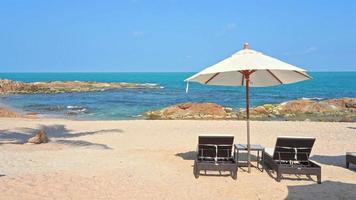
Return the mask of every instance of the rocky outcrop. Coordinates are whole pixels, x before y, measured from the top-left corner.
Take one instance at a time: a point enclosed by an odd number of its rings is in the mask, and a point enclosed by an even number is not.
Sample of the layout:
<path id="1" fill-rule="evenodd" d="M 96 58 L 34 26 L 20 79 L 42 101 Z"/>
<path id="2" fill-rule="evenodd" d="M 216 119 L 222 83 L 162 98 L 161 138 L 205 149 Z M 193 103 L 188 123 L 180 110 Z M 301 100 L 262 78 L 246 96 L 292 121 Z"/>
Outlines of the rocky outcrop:
<path id="1" fill-rule="evenodd" d="M 11 109 L 5 108 L 0 107 L 0 119 L 1 117 L 4 118 L 36 118 L 38 114 L 39 113 L 32 112 L 24 113 L 12 111 Z"/>
<path id="2" fill-rule="evenodd" d="M 333 99 L 320 101 L 310 100 L 294 100 L 286 102 L 279 104 L 267 104 L 253 108 L 250 110 L 251 115 L 251 119 L 270 120 L 270 119 L 283 120 L 300 120 L 323 121 L 339 121 L 356 122 L 356 98 L 341 98 L 339 99 Z M 240 115 L 245 116 L 245 110 L 240 111 Z"/>
<path id="3" fill-rule="evenodd" d="M 27 140 L 29 141 L 26 142 L 33 144 L 38 144 L 45 143 L 49 141 L 47 136 L 46 132 L 42 130 L 38 130 L 35 135 L 35 136 Z"/>
<path id="4" fill-rule="evenodd" d="M 0 117 L 15 118 L 22 117 L 24 116 L 20 113 L 15 112 L 7 109 L 5 108 L 0 108 Z"/>
<path id="5" fill-rule="evenodd" d="M 214 103 L 193 103 L 189 102 L 175 105 L 159 110 L 146 112 L 145 115 L 150 119 L 231 119 L 236 117 L 230 108 L 225 108 L 221 106 Z"/>
<path id="6" fill-rule="evenodd" d="M 115 89 L 153 89 L 160 88 L 160 86 L 155 84 L 140 84 L 136 83 L 114 82 L 107 83 L 99 82 L 94 82 L 72 81 L 64 81 L 44 82 L 40 82 L 28 83 L 16 81 L 5 79 L 0 79 L 0 94 L 37 94 L 42 93 L 51 94 L 62 93 L 85 92 L 90 92 L 103 91 Z"/>
<path id="7" fill-rule="evenodd" d="M 321 121 L 333 121 L 356 122 L 356 98 L 342 98 L 338 99 L 333 99 L 321 101 L 309 100 L 295 100 L 286 102 L 279 104 L 267 104 L 250 109 L 250 118 L 256 120 L 298 120 Z M 148 119 L 246 119 L 246 109 L 235 110 L 212 103 L 182 103 L 159 110 L 146 112 L 145 115 Z"/>

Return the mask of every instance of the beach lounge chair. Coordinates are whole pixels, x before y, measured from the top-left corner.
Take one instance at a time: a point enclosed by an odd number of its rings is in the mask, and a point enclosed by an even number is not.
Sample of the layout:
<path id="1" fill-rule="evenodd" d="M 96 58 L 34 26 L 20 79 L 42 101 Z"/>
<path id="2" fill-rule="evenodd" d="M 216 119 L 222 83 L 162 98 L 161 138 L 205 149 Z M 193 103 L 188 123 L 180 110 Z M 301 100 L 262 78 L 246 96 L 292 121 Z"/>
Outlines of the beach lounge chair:
<path id="1" fill-rule="evenodd" d="M 313 175 L 317 175 L 317 181 L 320 185 L 321 181 L 321 167 L 317 164 L 309 159 L 310 154 L 312 150 L 313 145 L 315 141 L 315 138 L 301 137 L 277 137 L 276 145 L 274 149 L 265 149 L 265 152 L 263 153 L 264 159 L 264 163 L 268 166 L 273 170 L 277 172 L 277 179 L 278 183 L 281 180 L 282 174 L 292 174 Z"/>
<path id="2" fill-rule="evenodd" d="M 350 163 L 356 165 L 356 152 L 347 152 L 346 155 L 346 168 L 349 168 Z"/>
<path id="3" fill-rule="evenodd" d="M 194 174 L 196 178 L 198 178 L 201 170 L 207 171 L 208 170 L 212 170 L 221 172 L 222 171 L 229 171 L 233 179 L 237 179 L 237 169 L 238 171 L 237 159 L 233 153 L 233 148 L 234 136 L 230 135 L 201 135 L 198 137 L 197 156 L 194 165 Z"/>

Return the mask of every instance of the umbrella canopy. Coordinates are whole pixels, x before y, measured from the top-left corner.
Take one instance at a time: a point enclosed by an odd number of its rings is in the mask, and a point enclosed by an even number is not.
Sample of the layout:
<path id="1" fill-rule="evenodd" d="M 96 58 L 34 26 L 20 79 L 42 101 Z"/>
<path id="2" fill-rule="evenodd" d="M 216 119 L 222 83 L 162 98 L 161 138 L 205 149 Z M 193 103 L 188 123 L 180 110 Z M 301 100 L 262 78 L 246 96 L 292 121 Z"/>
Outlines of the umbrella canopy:
<path id="1" fill-rule="evenodd" d="M 248 160 L 248 170 L 250 173 L 250 135 L 249 112 L 249 87 L 264 87 L 293 83 L 310 79 L 312 78 L 307 74 L 305 70 L 289 64 L 272 57 L 265 55 L 260 52 L 256 51 L 250 49 L 248 43 L 245 43 L 243 49 L 237 52 L 231 56 L 207 68 L 185 80 L 187 82 L 197 82 L 203 84 L 209 85 L 232 86 L 246 86 L 246 105 L 247 127 L 247 138 Z M 188 91 L 188 84 L 187 89 Z"/>
<path id="2" fill-rule="evenodd" d="M 289 64 L 272 57 L 263 54 L 263 53 L 249 49 L 249 45 L 245 42 L 244 49 L 237 52 L 231 56 L 207 68 L 185 80 L 189 82 L 198 82 L 204 84 L 210 85 L 233 86 L 244 86 L 246 80 L 242 72 L 246 70 L 251 70 L 255 71 L 250 75 L 250 87 L 262 87 L 293 83 L 310 79 L 311 77 L 307 74 L 305 70 Z"/>

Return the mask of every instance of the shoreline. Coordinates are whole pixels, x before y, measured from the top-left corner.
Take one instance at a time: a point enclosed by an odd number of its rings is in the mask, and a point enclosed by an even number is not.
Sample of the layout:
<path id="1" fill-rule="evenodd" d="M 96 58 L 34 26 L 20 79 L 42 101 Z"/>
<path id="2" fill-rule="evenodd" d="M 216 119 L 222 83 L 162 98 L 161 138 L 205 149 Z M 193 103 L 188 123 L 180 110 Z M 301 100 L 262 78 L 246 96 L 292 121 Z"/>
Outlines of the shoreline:
<path id="1" fill-rule="evenodd" d="M 79 121 L 84 121 L 88 120 L 92 121 L 129 120 L 226 120 L 241 121 L 245 120 L 245 109 L 234 110 L 233 108 L 223 106 L 213 103 L 199 103 L 189 102 L 177 104 L 159 109 L 159 110 L 148 111 L 136 118 L 116 119 L 90 118 L 75 110 L 78 108 L 86 110 L 84 107 L 78 106 L 67 106 L 67 109 L 72 109 L 61 115 L 40 113 L 35 111 L 29 112 L 8 105 L 0 102 L 0 118 L 6 117 L 21 118 L 50 118 L 67 119 Z M 314 121 L 337 122 L 356 122 L 356 98 L 343 97 L 338 99 L 328 99 L 322 100 L 314 98 L 304 98 L 296 100 L 292 100 L 278 104 L 266 104 L 250 108 L 250 121 Z"/>

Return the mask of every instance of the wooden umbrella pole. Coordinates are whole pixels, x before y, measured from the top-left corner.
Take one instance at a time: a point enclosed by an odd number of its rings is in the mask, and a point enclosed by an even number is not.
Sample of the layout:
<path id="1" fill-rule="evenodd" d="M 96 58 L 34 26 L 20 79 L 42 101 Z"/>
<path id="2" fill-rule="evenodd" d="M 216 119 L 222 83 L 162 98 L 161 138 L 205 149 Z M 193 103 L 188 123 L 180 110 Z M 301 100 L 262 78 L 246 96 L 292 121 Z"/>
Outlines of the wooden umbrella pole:
<path id="1" fill-rule="evenodd" d="M 247 72 L 244 77 L 245 77 L 246 83 L 246 113 L 247 131 L 247 146 L 248 156 L 247 160 L 248 164 L 248 173 L 252 172 L 251 171 L 250 156 L 250 131 L 249 114 L 249 100 L 250 102 L 249 95 L 249 88 L 250 82 L 249 75 L 250 77 L 250 72 Z"/>

